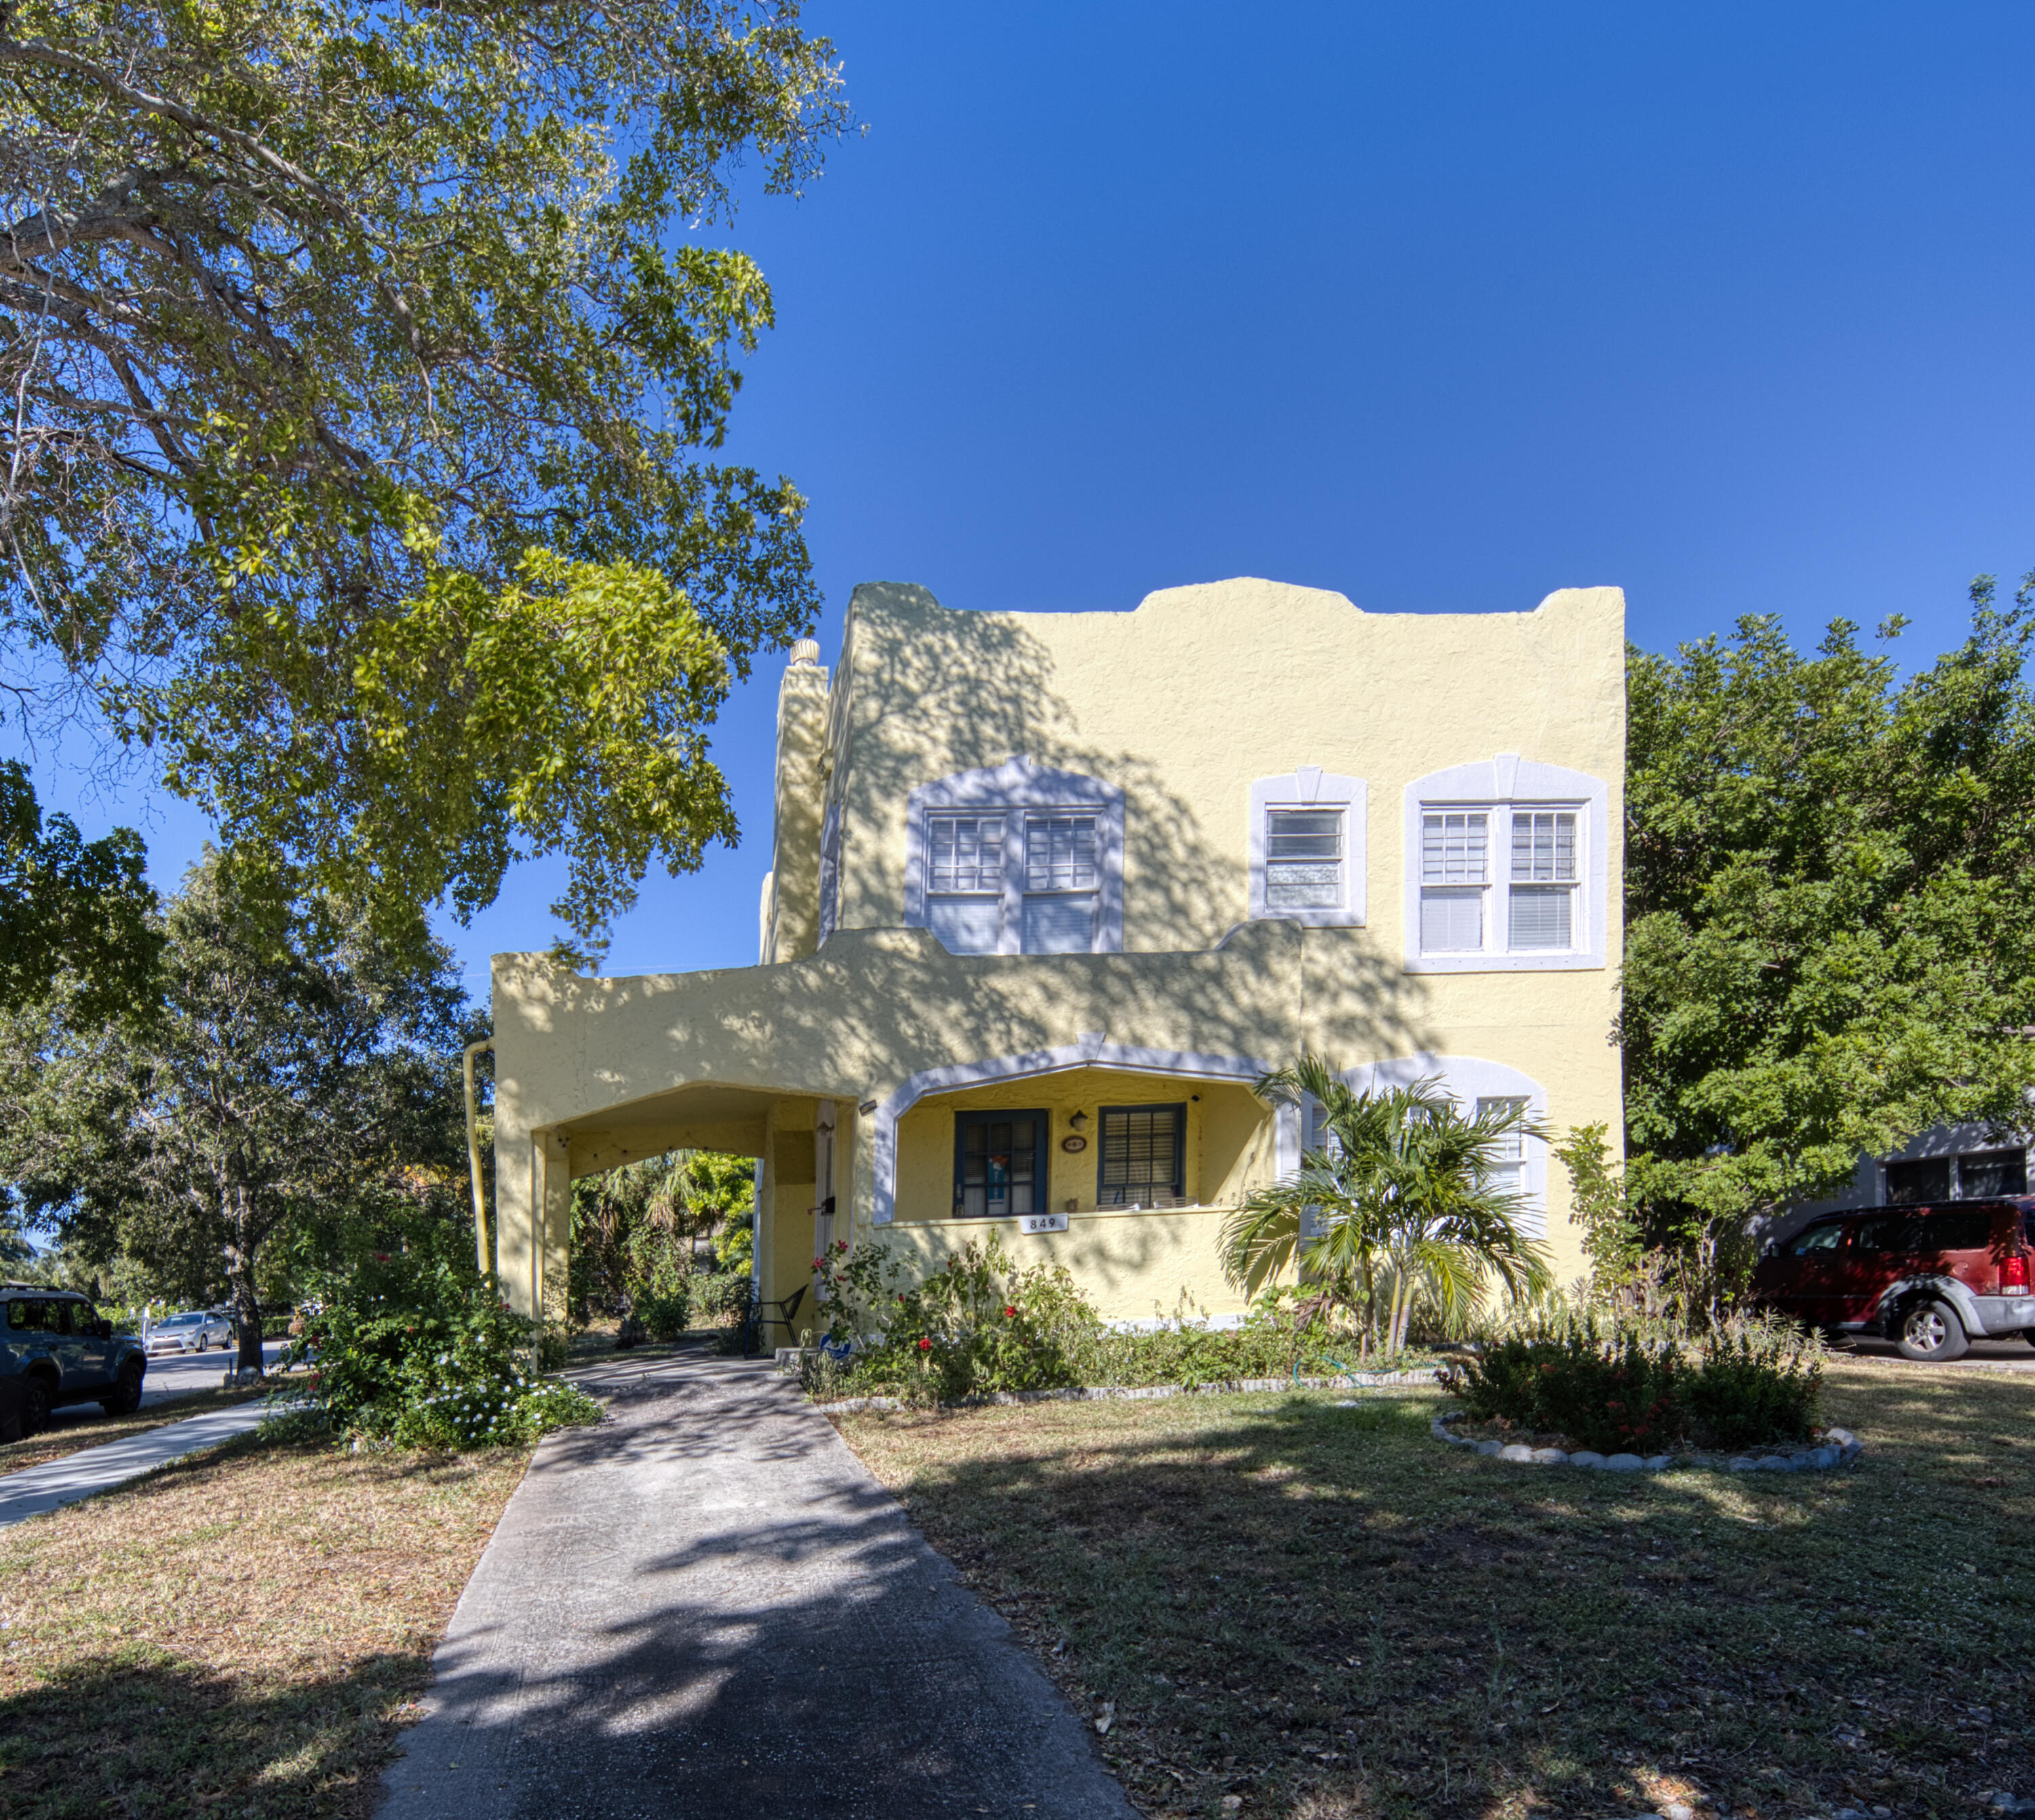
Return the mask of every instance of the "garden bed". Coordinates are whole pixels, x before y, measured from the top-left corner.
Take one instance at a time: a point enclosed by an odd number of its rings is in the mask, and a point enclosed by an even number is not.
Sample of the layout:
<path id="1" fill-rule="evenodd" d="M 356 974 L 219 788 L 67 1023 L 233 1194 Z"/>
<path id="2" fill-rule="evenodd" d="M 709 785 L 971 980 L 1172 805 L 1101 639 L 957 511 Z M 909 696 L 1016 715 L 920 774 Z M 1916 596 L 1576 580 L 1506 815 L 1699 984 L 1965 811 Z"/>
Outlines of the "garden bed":
<path id="1" fill-rule="evenodd" d="M 1351 1374 L 1345 1376 L 1277 1378 L 1169 1384 L 1068 1387 L 1025 1391 L 987 1393 L 937 1405 L 945 1408 L 1018 1405 L 1042 1402 L 1161 1399 L 1187 1395 L 1254 1393 L 1286 1390 L 1377 1388 L 1435 1384 L 1438 1374 L 1436 1367 L 1416 1367 L 1390 1372 Z M 894 1397 L 873 1396 L 814 1401 L 822 1413 L 839 1416 L 867 1411 L 892 1410 L 913 1406 Z M 785 1362 L 780 1352 L 780 1369 Z"/>
<path id="2" fill-rule="evenodd" d="M 1676 1451 L 1646 1457 L 1634 1453 L 1605 1453 L 1582 1447 L 1562 1434 L 1524 1434 L 1503 1419 L 1479 1423 L 1464 1420 L 1461 1411 L 1444 1412 L 1431 1423 L 1430 1432 L 1436 1439 L 1514 1464 L 1562 1465 L 1618 1471 L 1660 1471 L 1681 1467 L 1705 1467 L 1733 1471 L 1767 1470 L 1826 1470 L 1852 1462 L 1864 1452 L 1863 1444 L 1849 1429 L 1831 1428 L 1813 1432 L 1807 1446 L 1778 1444 L 1741 1453 Z"/>

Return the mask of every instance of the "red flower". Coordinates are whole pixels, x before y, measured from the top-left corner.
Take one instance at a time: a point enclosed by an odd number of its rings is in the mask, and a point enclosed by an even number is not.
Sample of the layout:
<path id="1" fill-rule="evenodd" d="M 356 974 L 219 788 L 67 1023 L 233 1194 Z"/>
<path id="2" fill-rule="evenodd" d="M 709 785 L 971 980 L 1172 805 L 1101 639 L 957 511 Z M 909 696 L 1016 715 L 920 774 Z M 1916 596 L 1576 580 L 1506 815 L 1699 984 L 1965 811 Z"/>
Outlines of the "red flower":
<path id="1" fill-rule="evenodd" d="M 816 1257 L 812 1262 L 812 1268 L 814 1271 L 818 1272 L 823 1270 L 825 1267 L 825 1262 L 823 1258 Z"/>
<path id="2" fill-rule="evenodd" d="M 834 1244 L 835 1251 L 845 1253 L 848 1249 L 848 1243 L 844 1239 L 837 1239 Z"/>
<path id="3" fill-rule="evenodd" d="M 923 1352 L 930 1351 L 932 1343 L 929 1337 L 921 1337 L 917 1342 L 918 1349 Z"/>
<path id="4" fill-rule="evenodd" d="M 1010 1306 L 1006 1305 L 1002 1311 L 1006 1318 L 1014 1318 L 1017 1315 L 1018 1310 L 1014 1306 Z"/>

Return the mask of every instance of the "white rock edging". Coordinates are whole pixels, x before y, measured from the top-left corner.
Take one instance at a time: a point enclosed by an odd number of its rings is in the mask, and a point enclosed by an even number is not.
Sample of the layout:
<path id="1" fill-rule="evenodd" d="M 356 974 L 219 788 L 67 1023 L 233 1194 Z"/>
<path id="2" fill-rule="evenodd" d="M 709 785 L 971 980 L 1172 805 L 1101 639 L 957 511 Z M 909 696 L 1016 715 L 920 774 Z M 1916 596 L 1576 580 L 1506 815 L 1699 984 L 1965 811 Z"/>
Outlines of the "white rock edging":
<path id="1" fill-rule="evenodd" d="M 1194 1386 L 1100 1386 L 1013 1393 L 993 1393 L 939 1407 L 953 1408 L 1021 1404 L 1052 1401 L 1164 1399 L 1183 1395 L 1276 1392 L 1282 1389 L 1365 1389 L 1412 1385 L 1431 1385 L 1438 1380 L 1436 1367 L 1386 1373 L 1360 1373 L 1329 1378 L 1292 1378 L 1213 1381 Z M 898 1398 L 878 1396 L 845 1398 L 814 1404 L 822 1413 L 829 1415 L 895 1409 L 905 1406 Z"/>
<path id="2" fill-rule="evenodd" d="M 1465 1411 L 1444 1411 L 1431 1422 L 1431 1434 L 1439 1441 L 1513 1463 L 1570 1466 L 1615 1472 L 1658 1472 L 1679 1465 L 1721 1466 L 1731 1472 L 1824 1470 L 1849 1464 L 1863 1454 L 1863 1445 L 1852 1431 L 1835 1427 L 1823 1430 L 1822 1445 L 1785 1453 L 1733 1456 L 1665 1453 L 1645 1457 L 1626 1452 L 1607 1457 L 1589 1450 L 1570 1453 L 1555 1448 L 1532 1449 L 1522 1444 L 1476 1440 L 1454 1432 L 1450 1425 L 1464 1417 Z"/>

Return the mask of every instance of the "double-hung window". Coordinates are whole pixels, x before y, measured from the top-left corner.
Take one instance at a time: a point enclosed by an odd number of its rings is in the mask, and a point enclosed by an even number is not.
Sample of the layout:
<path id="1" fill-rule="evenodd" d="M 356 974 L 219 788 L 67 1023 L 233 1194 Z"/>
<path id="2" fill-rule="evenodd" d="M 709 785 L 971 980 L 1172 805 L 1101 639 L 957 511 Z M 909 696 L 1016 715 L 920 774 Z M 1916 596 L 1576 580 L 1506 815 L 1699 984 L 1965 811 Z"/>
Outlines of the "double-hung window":
<path id="1" fill-rule="evenodd" d="M 1024 891 L 1021 911 L 1021 950 L 1027 953 L 1086 953 L 1094 949 L 1100 875 L 1096 815 L 1033 811 L 1025 815 Z"/>
<path id="2" fill-rule="evenodd" d="M 1096 779 L 1041 769 L 1014 759 L 995 770 L 959 774 L 913 792 L 909 811 L 910 867 L 905 921 L 927 928 L 950 952 L 959 953 L 1076 953 L 1119 951 L 1122 946 L 1122 792 Z"/>
<path id="3" fill-rule="evenodd" d="M 928 928 L 950 951 L 960 953 L 998 952 L 1002 923 L 1005 885 L 1004 840 L 1006 816 L 999 813 L 933 813 L 927 820 L 925 898 Z"/>
<path id="4" fill-rule="evenodd" d="M 1491 1185 L 1511 1195 L 1523 1198 L 1527 1191 L 1527 1137 L 1525 1131 L 1517 1125 L 1502 1137 L 1499 1152 L 1489 1169 L 1488 1178 Z M 1475 1115 L 1480 1120 L 1488 1115 L 1515 1111 L 1523 1116 L 1529 1103 L 1524 1096 L 1480 1097 L 1476 1101 Z"/>
<path id="5" fill-rule="evenodd" d="M 1331 775 L 1314 768 L 1303 768 L 1293 773 L 1257 780 L 1251 787 L 1249 832 L 1249 915 L 1254 919 L 1283 919 L 1314 927 L 1359 926 L 1364 922 L 1364 878 L 1366 787 L 1362 779 Z"/>
<path id="6" fill-rule="evenodd" d="M 1424 953 L 1476 952 L 1486 947 L 1488 909 L 1490 811 L 1476 809 L 1429 811 L 1422 815 L 1420 871 L 1420 946 Z"/>
<path id="7" fill-rule="evenodd" d="M 1537 949 L 1567 950 L 1572 948 L 1577 883 L 1577 814 L 1573 809 L 1512 809 L 1508 946 L 1515 951 Z"/>
<path id="8" fill-rule="evenodd" d="M 1048 1120 L 1045 1111 L 995 1110 L 957 1113 L 954 1206 L 956 1218 L 1006 1219 L 1043 1211 L 1046 1191 L 1046 1141 Z"/>
<path id="9" fill-rule="evenodd" d="M 1097 1198 L 1098 1207 L 1171 1208 L 1185 1203 L 1186 1106 L 1183 1104 L 1100 1108 Z"/>

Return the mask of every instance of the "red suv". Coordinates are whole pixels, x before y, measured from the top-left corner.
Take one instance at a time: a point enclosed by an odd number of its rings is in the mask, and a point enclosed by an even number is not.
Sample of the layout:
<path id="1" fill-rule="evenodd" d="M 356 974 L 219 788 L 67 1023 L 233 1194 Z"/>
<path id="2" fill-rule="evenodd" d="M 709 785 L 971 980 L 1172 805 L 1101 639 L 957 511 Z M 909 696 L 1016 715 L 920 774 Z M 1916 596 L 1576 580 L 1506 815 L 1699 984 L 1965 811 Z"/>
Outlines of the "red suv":
<path id="1" fill-rule="evenodd" d="M 1871 1334 L 1894 1339 L 1905 1358 L 1940 1361 L 1960 1357 L 1973 1338 L 2021 1336 L 2035 1345 L 2035 1196 L 1926 1206 L 1879 1207 L 1825 1216 L 1766 1248 L 1752 1276 L 1751 1297 L 1827 1332 Z"/>

